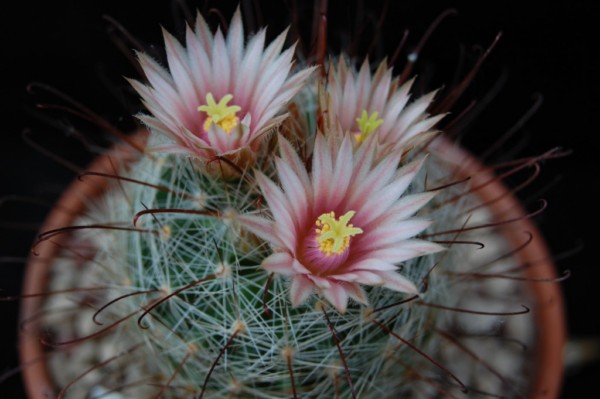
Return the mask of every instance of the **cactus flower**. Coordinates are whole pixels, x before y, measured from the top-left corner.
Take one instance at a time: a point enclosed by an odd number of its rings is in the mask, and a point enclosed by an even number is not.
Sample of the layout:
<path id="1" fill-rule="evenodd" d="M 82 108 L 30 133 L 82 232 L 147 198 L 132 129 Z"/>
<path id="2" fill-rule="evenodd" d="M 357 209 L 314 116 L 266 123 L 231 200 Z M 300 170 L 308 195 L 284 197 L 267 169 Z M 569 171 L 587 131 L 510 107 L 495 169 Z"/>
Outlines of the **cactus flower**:
<path id="1" fill-rule="evenodd" d="M 307 68 L 292 74 L 294 46 L 282 51 L 286 35 L 285 31 L 265 48 L 265 29 L 261 30 L 245 43 L 241 14 L 239 8 L 234 15 L 226 35 L 219 29 L 213 34 L 202 16 L 198 14 L 194 29 L 188 26 L 186 32 L 186 48 L 165 30 L 164 35 L 168 65 L 168 71 L 146 54 L 139 53 L 139 61 L 148 80 L 148 85 L 131 79 L 131 84 L 140 95 L 151 115 L 144 114 L 137 116 L 152 132 L 168 136 L 172 142 L 152 147 L 157 151 L 188 154 L 208 161 L 217 156 L 227 156 L 236 163 L 243 149 L 252 154 L 257 150 L 259 138 L 284 119 L 284 106 L 300 89 L 313 69 Z"/>
<path id="2" fill-rule="evenodd" d="M 280 158 L 276 159 L 277 176 L 281 187 L 260 172 L 256 172 L 257 181 L 268 204 L 272 219 L 250 214 L 240 215 L 240 221 L 251 231 L 270 243 L 275 251 L 262 262 L 262 268 L 270 272 L 291 277 L 289 292 L 292 306 L 300 306 L 315 291 L 342 313 L 346 310 L 349 297 L 362 304 L 368 305 L 368 298 L 361 285 L 380 286 L 403 293 L 417 294 L 418 290 L 414 283 L 400 274 L 397 270 L 402 261 L 442 250 L 442 246 L 413 237 L 429 226 L 431 221 L 412 216 L 434 196 L 431 192 L 403 195 L 420 169 L 424 159 L 417 160 L 398 168 L 400 155 L 391 153 L 382 158 L 377 156 L 375 140 L 368 139 L 354 151 L 351 136 L 346 135 L 339 141 L 333 135 L 327 139 L 319 133 L 316 138 L 312 161 L 312 168 L 309 172 L 290 144 L 280 136 Z"/>
<path id="3" fill-rule="evenodd" d="M 428 116 L 426 110 L 434 98 L 435 92 L 430 93 L 409 104 L 412 80 L 400 85 L 397 78 L 392 78 L 392 69 L 388 67 L 385 61 L 380 64 L 375 73 L 371 75 L 369 63 L 365 60 L 358 72 L 348 66 L 341 56 L 336 66 L 332 64 L 328 74 L 329 114 L 332 124 L 339 123 L 344 132 L 353 136 L 355 143 L 359 144 L 371 135 L 376 135 L 380 144 L 388 145 L 395 149 L 417 144 L 419 138 L 426 138 L 436 124 L 444 115 Z"/>

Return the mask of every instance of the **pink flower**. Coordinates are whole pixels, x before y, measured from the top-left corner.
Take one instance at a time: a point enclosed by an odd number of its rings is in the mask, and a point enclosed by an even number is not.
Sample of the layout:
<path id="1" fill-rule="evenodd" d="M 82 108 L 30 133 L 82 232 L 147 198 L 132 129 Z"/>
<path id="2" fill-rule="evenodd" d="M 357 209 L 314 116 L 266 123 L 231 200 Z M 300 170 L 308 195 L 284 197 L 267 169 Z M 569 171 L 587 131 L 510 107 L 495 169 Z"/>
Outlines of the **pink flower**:
<path id="1" fill-rule="evenodd" d="M 435 92 L 429 93 L 408 105 L 413 79 L 400 86 L 398 80 L 392 78 L 392 69 L 387 67 L 385 61 L 380 64 L 373 76 L 370 71 L 370 67 L 366 59 L 358 72 L 348 67 L 342 56 L 337 65 L 330 66 L 327 83 L 329 98 L 328 113 L 334 126 L 337 122 L 341 125 L 342 131 L 353 136 L 356 143 L 360 143 L 367 137 L 373 134 L 377 135 L 379 144 L 388 145 L 395 149 L 418 144 L 420 139 L 428 138 L 432 128 L 444 115 L 429 116 L 426 112 L 434 97 Z"/>
<path id="2" fill-rule="evenodd" d="M 415 284 L 397 272 L 399 263 L 415 257 L 439 251 L 442 247 L 434 243 L 412 238 L 430 225 L 430 221 L 411 216 L 435 195 L 429 192 L 403 195 L 420 169 L 424 159 L 412 162 L 398 169 L 400 155 L 392 153 L 382 158 L 377 156 L 375 141 L 369 138 L 355 150 L 350 136 L 344 136 L 339 142 L 332 134 L 327 138 L 317 133 L 312 160 L 312 168 L 309 172 L 288 141 L 280 137 L 280 158 L 276 158 L 276 170 L 281 187 L 260 172 L 256 171 L 256 179 L 268 204 L 272 219 L 252 214 L 240 215 L 240 221 L 246 228 L 270 243 L 275 252 L 261 262 L 264 270 L 291 277 L 290 296 L 293 307 L 302 304 L 315 290 L 341 312 L 346 310 L 349 297 L 367 306 L 368 299 L 361 285 L 381 286 L 399 292 L 415 294 L 419 292 Z"/>
<path id="3" fill-rule="evenodd" d="M 299 90 L 312 72 L 312 67 L 290 75 L 294 50 L 293 46 L 281 53 L 287 32 L 279 35 L 268 47 L 264 49 L 265 29 L 261 30 L 245 44 L 241 15 L 238 8 L 233 17 L 226 35 L 219 30 L 213 35 L 204 19 L 198 14 L 194 30 L 187 26 L 185 48 L 170 33 L 164 32 L 168 67 L 168 71 L 147 55 L 139 54 L 139 60 L 148 80 L 148 86 L 132 79 L 131 84 L 141 96 L 151 115 L 138 116 L 152 131 L 168 136 L 174 143 L 157 146 L 153 150 L 189 154 L 209 160 L 217 155 L 230 156 L 234 160 L 241 150 L 256 151 L 261 135 L 278 125 L 286 116 L 281 114 L 286 104 Z"/>

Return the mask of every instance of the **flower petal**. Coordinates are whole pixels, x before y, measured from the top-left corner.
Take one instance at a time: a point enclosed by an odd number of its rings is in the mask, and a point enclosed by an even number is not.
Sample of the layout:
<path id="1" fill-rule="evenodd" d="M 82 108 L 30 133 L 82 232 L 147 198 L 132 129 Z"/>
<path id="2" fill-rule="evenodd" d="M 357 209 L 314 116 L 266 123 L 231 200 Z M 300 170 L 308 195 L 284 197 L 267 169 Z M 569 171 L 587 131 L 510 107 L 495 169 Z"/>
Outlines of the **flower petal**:
<path id="1" fill-rule="evenodd" d="M 365 292 L 359 284 L 348 283 L 344 285 L 344 287 L 349 297 L 362 304 L 368 306 L 369 302 L 367 296 Z"/>
<path id="2" fill-rule="evenodd" d="M 364 270 L 356 270 L 349 273 L 342 274 L 336 276 L 336 279 L 341 281 L 354 282 L 366 285 L 374 286 L 383 285 L 383 279 L 378 273 Z"/>
<path id="3" fill-rule="evenodd" d="M 327 194 L 331 208 L 335 208 L 346 195 L 350 182 L 351 182 L 353 162 L 352 143 L 349 136 L 345 136 L 342 141 L 335 160 L 331 176 L 335 176 L 335 182 L 330 181 L 329 190 Z"/>
<path id="4" fill-rule="evenodd" d="M 244 32 L 240 8 L 238 5 L 233 16 L 228 30 L 227 41 L 227 45 L 230 56 L 231 77 L 230 88 L 231 92 L 236 92 L 237 77 L 240 72 L 242 57 L 243 57 L 244 43 Z"/>
<path id="5" fill-rule="evenodd" d="M 285 194 L 269 179 L 260 172 L 256 172 L 256 179 L 267 202 L 275 220 L 280 230 L 289 230 L 291 234 L 296 234 L 295 225 L 291 216 L 291 204 L 287 200 Z"/>
<path id="6" fill-rule="evenodd" d="M 266 258 L 262 261 L 261 266 L 265 270 L 283 275 L 289 276 L 297 274 L 293 267 L 294 259 L 289 253 L 285 252 L 277 252 L 272 254 Z"/>
<path id="7" fill-rule="evenodd" d="M 255 215 L 245 214 L 243 215 L 238 215 L 236 219 L 243 227 L 259 237 L 271 243 L 272 246 L 279 248 L 287 248 L 286 243 L 277 235 L 273 226 L 273 222 L 261 217 Z"/>
<path id="8" fill-rule="evenodd" d="M 173 36 L 163 29 L 163 38 L 164 38 L 168 64 L 170 73 L 173 78 L 177 91 L 181 97 L 183 103 L 191 107 L 192 109 L 200 104 L 200 100 L 194 87 L 189 68 L 189 62 L 187 54 L 182 45 Z M 190 120 L 186 120 L 186 125 L 193 122 Z"/>
<path id="9" fill-rule="evenodd" d="M 404 219 L 413 215 L 414 214 L 434 197 L 436 196 L 437 192 L 424 192 L 405 196 L 395 203 L 393 207 L 390 210 L 390 215 L 389 217 L 397 220 Z"/>
<path id="10" fill-rule="evenodd" d="M 329 192 L 333 169 L 331 155 L 327 148 L 323 135 L 317 134 L 315 138 L 315 147 L 313 153 L 312 173 L 313 193 L 313 197 L 328 201 L 327 193 Z"/>
<path id="11" fill-rule="evenodd" d="M 353 263 L 346 269 L 350 272 L 363 271 L 393 271 L 399 269 L 396 265 L 381 259 L 375 258 L 367 258 Z"/>
<path id="12" fill-rule="evenodd" d="M 289 289 L 291 302 L 294 308 L 299 306 L 304 303 L 313 292 L 314 285 L 312 281 L 303 275 L 297 275 L 293 278 Z"/>
<path id="13" fill-rule="evenodd" d="M 325 299 L 330 303 L 341 313 L 345 313 L 347 308 L 348 298 L 348 293 L 343 284 L 345 283 L 337 283 L 333 282 L 328 288 L 321 288 L 321 292 Z"/>
<path id="14" fill-rule="evenodd" d="M 400 274 L 396 272 L 381 272 L 381 276 L 384 282 L 383 286 L 389 289 L 400 292 L 411 294 L 419 294 L 419 291 L 413 282 L 404 277 Z"/>
<path id="15" fill-rule="evenodd" d="M 228 94 L 230 89 L 231 71 L 229 56 L 225 40 L 221 30 L 219 28 L 214 36 L 213 47 L 211 54 L 211 58 L 213 86 L 213 95 L 217 96 L 219 99 Z M 234 101 L 236 101 L 235 94 L 234 95 Z"/>
<path id="16" fill-rule="evenodd" d="M 395 128 L 396 134 L 395 132 L 396 139 L 401 139 L 404 132 L 414 123 L 422 117 L 436 95 L 437 91 L 433 91 L 421 97 L 417 100 L 408 106 L 402 113 L 396 124 Z"/>
<path id="17" fill-rule="evenodd" d="M 369 240 L 361 240 L 360 245 L 357 245 L 359 251 L 365 251 L 395 245 L 409 238 L 413 237 L 431 225 L 431 220 L 413 218 L 394 223 L 387 223 L 369 232 Z"/>
<path id="18" fill-rule="evenodd" d="M 438 252 L 445 250 L 445 248 L 439 244 L 423 240 L 415 239 L 408 240 L 405 240 L 392 246 L 371 250 L 370 255 L 387 261 L 396 264 L 413 258 Z"/>

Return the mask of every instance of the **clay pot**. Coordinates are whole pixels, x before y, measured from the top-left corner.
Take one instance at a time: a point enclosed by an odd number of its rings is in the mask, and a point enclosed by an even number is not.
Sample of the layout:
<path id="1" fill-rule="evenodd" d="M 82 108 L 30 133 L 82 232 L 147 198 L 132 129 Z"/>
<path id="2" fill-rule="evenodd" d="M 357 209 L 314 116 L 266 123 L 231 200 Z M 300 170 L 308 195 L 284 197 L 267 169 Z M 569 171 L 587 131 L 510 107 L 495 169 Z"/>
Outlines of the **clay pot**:
<path id="1" fill-rule="evenodd" d="M 456 165 L 458 178 L 470 177 L 472 187 L 483 186 L 475 192 L 482 202 L 491 204 L 488 208 L 496 220 L 517 220 L 508 224 L 502 229 L 503 235 L 512 247 L 518 247 L 522 242 L 522 232 L 530 232 L 534 239 L 524 248 L 516 254 L 519 264 L 536 264 L 525 269 L 526 277 L 532 279 L 557 279 L 558 275 L 542 235 L 530 219 L 523 217 L 526 213 L 517 199 L 500 181 L 493 180 L 494 174 L 465 150 L 444 140 L 436 142 L 436 148 L 445 159 Z M 531 282 L 528 286 L 536 303 L 531 303 L 533 315 L 537 329 L 535 346 L 533 352 L 535 368 L 529 394 L 529 398 L 559 398 L 563 376 L 563 354 L 567 336 L 563 294 L 559 283 L 546 282 L 540 283 Z"/>
<path id="2" fill-rule="evenodd" d="M 535 368 L 528 397 L 550 399 L 559 397 L 563 370 L 563 349 L 566 339 L 566 329 L 562 294 L 558 283 L 532 283 L 528 284 L 535 301 L 531 306 L 536 328 L 536 345 L 532 350 Z M 495 180 L 475 191 L 483 203 L 491 202 L 490 209 L 497 220 L 520 219 L 505 226 L 502 230 L 507 241 L 514 247 L 522 244 L 523 230 L 532 233 L 534 237 L 532 242 L 516 254 L 519 263 L 535 262 L 535 267 L 526 268 L 526 276 L 533 279 L 555 279 L 557 274 L 541 235 L 530 220 L 522 218 L 525 213 L 517 200 L 500 181 Z M 20 337 L 20 356 L 27 393 L 31 399 L 46 399 L 54 396 L 56 392 L 50 377 L 39 332 L 29 330 Z M 107 179 L 83 179 L 71 184 L 48 217 L 42 228 L 42 232 L 71 225 L 77 216 L 83 213 L 89 200 L 101 195 L 109 185 Z M 23 295 L 47 291 L 48 275 L 53 259 L 60 251 L 60 243 L 67 239 L 67 235 L 60 235 L 38 245 L 36 249 L 40 256 L 32 256 L 27 266 L 23 289 Z M 435 148 L 445 159 L 456 165 L 458 177 L 470 176 L 473 186 L 492 180 L 494 175 L 466 151 L 442 139 L 436 142 Z M 103 155 L 90 165 L 89 169 L 97 172 L 114 173 L 114 163 L 110 163 L 116 158 L 125 159 L 133 157 L 135 153 L 130 147 L 118 147 L 111 157 Z M 23 300 L 21 310 L 21 320 L 28 320 L 40 310 L 43 297 L 36 297 Z"/>
<path id="3" fill-rule="evenodd" d="M 46 349 L 40 340 L 41 334 L 33 324 L 32 329 L 26 329 L 19 337 L 19 350 L 20 362 L 23 368 L 22 374 L 27 394 L 31 399 L 42 399 L 55 398 L 56 390 L 51 378 L 45 356 Z M 102 195 L 109 185 L 108 179 L 94 178 L 76 180 L 70 184 L 58 201 L 42 226 L 39 232 L 46 232 L 59 228 L 72 225 L 75 219 L 84 213 L 90 201 Z M 35 253 L 31 255 L 26 267 L 21 294 L 26 295 L 47 291 L 49 276 L 54 258 L 59 254 L 62 244 L 68 239 L 68 235 L 62 234 L 40 243 L 35 248 Z M 141 131 L 135 135 L 131 141 L 132 145 L 122 144 L 116 147 L 106 154 L 100 156 L 90 164 L 87 170 L 91 171 L 114 174 L 114 166 L 134 160 L 139 152 L 135 147 L 141 148 L 147 137 L 147 131 Z M 21 301 L 20 318 L 21 323 L 30 320 L 38 315 L 45 297 L 30 297 Z"/>

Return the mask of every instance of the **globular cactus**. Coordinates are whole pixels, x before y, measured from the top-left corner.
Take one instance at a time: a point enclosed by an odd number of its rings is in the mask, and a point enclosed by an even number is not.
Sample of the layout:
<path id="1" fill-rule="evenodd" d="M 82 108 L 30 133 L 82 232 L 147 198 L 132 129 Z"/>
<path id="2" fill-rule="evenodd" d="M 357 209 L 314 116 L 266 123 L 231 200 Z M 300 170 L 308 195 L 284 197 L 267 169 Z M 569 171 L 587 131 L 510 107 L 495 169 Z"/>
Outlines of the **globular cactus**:
<path id="1" fill-rule="evenodd" d="M 498 223 L 482 205 L 477 184 L 446 151 L 450 145 L 436 128 L 446 111 L 430 114 L 437 93 L 411 97 L 412 80 L 396 76 L 384 60 L 375 68 L 337 53 L 313 66 L 294 59 L 294 46 L 284 49 L 285 31 L 266 47 L 264 29 L 246 40 L 240 11 L 236 11 L 226 33 L 212 32 L 201 15 L 185 33 L 185 46 L 165 32 L 167 68 L 143 53 L 137 55 L 148 82 L 130 80 L 148 110 L 137 116 L 142 123 L 143 151 L 123 150 L 108 156 L 104 169 L 92 169 L 79 178 L 86 184 L 111 183 L 98 198 L 87 200 L 87 210 L 70 225 L 40 234 L 40 245 L 76 231 L 60 244 L 61 255 L 52 262 L 51 296 L 43 310 L 42 326 L 52 333 L 44 342 L 59 349 L 48 358 L 62 397 L 259 398 L 385 398 L 435 396 L 460 397 L 464 392 L 517 397 L 528 390 L 526 353 L 515 343 L 532 341 L 526 295 L 523 284 L 500 278 L 507 271 L 518 277 L 523 270 L 511 267 L 511 251 L 504 239 L 482 234 Z M 490 246 L 499 240 L 499 249 L 473 250 L 481 241 Z"/>

